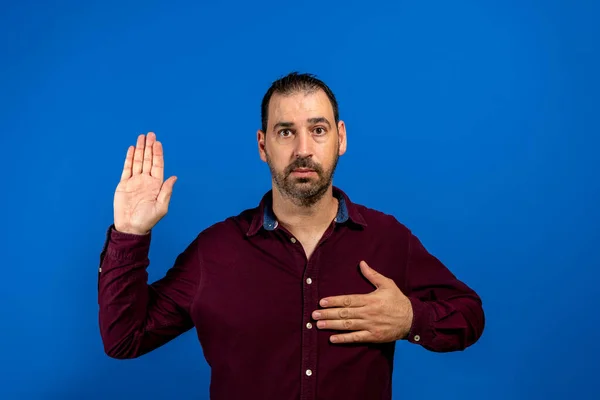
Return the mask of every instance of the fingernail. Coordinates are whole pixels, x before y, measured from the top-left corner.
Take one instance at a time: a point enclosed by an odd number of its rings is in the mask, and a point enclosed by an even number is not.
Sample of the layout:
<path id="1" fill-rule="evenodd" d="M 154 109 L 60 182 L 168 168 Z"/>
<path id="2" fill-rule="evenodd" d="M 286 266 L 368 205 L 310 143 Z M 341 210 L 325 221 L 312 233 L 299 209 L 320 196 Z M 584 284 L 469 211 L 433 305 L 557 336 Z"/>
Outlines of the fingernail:
<path id="1" fill-rule="evenodd" d="M 314 318 L 317 319 L 321 317 L 321 313 L 319 312 L 315 312 L 313 315 Z"/>
<path id="2" fill-rule="evenodd" d="M 326 299 L 322 299 L 324 300 L 321 300 L 320 304 L 323 306 L 327 306 L 328 302 Z"/>
<path id="3" fill-rule="evenodd" d="M 329 339 L 332 340 L 330 341 L 334 343 L 338 341 L 336 340 L 338 340 L 336 336 L 333 336 Z"/>

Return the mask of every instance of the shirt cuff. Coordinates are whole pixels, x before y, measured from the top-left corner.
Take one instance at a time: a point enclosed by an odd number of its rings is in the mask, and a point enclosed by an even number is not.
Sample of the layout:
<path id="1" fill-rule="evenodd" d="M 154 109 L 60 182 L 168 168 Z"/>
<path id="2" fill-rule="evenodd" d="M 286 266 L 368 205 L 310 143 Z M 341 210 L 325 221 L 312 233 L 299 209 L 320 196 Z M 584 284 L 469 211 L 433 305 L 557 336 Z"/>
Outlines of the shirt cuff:
<path id="1" fill-rule="evenodd" d="M 427 345 L 431 344 L 435 336 L 433 325 L 433 316 L 434 310 L 429 304 L 413 297 L 409 297 L 413 311 L 413 319 L 411 327 L 406 340 L 412 343 L 427 347 Z"/>
<path id="2" fill-rule="evenodd" d="M 123 259 L 138 259 L 147 256 L 149 252 L 151 239 L 151 233 L 142 235 L 126 233 L 117 231 L 114 227 L 114 225 L 111 225 L 108 230 L 106 239 L 105 248 L 106 255 L 112 258 Z"/>

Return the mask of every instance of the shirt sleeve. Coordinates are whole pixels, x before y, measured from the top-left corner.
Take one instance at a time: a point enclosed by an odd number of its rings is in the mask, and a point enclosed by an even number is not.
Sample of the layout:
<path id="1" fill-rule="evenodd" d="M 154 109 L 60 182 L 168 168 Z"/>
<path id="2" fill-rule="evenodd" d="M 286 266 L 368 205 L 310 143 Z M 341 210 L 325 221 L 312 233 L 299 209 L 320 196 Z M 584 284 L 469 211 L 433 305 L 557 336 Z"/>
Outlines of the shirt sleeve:
<path id="1" fill-rule="evenodd" d="M 100 265 L 98 279 L 99 324 L 101 336 L 106 354 L 116 359 L 136 358 L 161 346 L 193 327 L 193 323 L 190 316 L 190 307 L 198 286 L 199 278 L 199 270 L 197 238 L 181 253 L 163 278 L 149 285 L 148 280 L 149 252 L 152 233 L 145 235 L 128 234 L 116 231 L 112 225 L 108 230 L 106 240 L 100 256 Z"/>
<path id="2" fill-rule="evenodd" d="M 484 328 L 485 320 L 481 299 L 475 291 L 455 277 L 452 272 L 435 257 L 428 252 L 416 236 L 410 233 L 408 263 L 407 267 L 409 290 L 407 295 L 411 302 L 413 309 L 413 322 L 407 340 L 412 343 L 418 344 L 429 350 L 437 352 L 446 352 L 463 350 L 476 342 L 482 334 Z"/>

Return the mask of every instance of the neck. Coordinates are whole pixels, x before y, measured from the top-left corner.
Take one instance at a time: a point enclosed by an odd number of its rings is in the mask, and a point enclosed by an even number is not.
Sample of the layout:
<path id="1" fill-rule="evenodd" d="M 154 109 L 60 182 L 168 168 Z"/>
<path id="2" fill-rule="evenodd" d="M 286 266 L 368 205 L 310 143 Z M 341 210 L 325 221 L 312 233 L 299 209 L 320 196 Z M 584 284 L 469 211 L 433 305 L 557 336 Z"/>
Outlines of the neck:
<path id="1" fill-rule="evenodd" d="M 273 202 L 272 204 L 273 210 L 280 224 L 288 229 L 292 232 L 306 232 L 320 230 L 329 225 L 337 213 L 338 207 L 338 201 L 333 195 L 332 185 L 330 186 L 322 197 L 312 205 L 308 206 L 304 206 L 284 195 L 275 187 L 273 189 Z"/>

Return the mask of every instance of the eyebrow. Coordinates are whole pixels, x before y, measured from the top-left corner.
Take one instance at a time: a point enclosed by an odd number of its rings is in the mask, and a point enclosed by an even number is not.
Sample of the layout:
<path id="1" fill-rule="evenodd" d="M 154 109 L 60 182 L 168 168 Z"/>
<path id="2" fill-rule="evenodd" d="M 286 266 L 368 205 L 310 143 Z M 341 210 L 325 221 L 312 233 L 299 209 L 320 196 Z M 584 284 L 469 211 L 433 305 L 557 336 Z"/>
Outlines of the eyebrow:
<path id="1" fill-rule="evenodd" d="M 315 118 L 310 118 L 306 121 L 311 124 L 323 123 L 327 124 L 330 129 L 331 127 L 331 123 L 324 117 L 313 117 Z M 296 125 L 292 122 L 281 121 L 276 123 L 273 128 L 274 130 L 278 128 L 290 128 Z"/>
<path id="2" fill-rule="evenodd" d="M 331 125 L 329 121 L 324 117 L 316 117 L 314 118 L 309 118 L 307 121 L 311 124 L 326 123 L 330 129 L 331 127 Z"/>
<path id="3" fill-rule="evenodd" d="M 292 122 L 279 122 L 275 124 L 273 128 L 275 130 L 278 128 L 289 128 L 294 126 L 294 123 Z"/>

